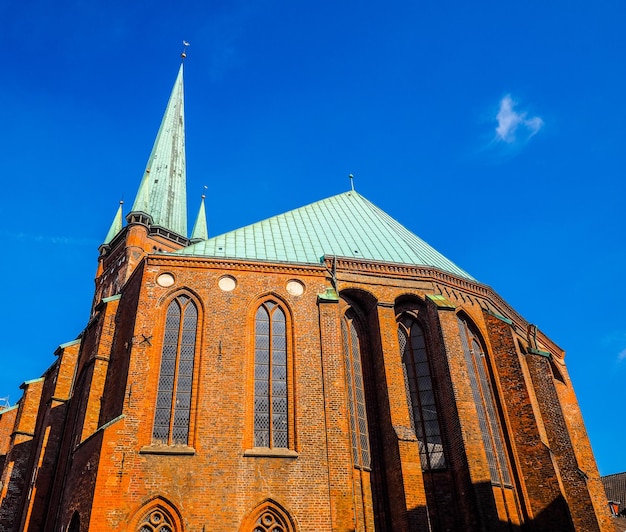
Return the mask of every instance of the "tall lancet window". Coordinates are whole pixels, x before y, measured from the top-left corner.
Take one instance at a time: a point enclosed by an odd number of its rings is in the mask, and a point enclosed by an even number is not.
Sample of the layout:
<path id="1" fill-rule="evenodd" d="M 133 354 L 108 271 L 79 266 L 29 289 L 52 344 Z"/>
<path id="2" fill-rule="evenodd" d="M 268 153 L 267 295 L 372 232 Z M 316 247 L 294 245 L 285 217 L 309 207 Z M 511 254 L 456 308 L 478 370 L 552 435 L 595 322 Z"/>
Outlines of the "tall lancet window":
<path id="1" fill-rule="evenodd" d="M 489 371 L 485 352 L 482 341 L 467 320 L 459 316 L 458 321 L 465 358 L 468 369 L 468 374 L 478 417 L 480 429 L 489 467 L 492 484 L 497 485 L 511 486 L 511 478 L 501 431 L 499 417 L 493 390 L 490 382 Z"/>
<path id="2" fill-rule="evenodd" d="M 289 447 L 288 414 L 287 349 L 286 316 L 281 307 L 275 301 L 266 301 L 258 308 L 255 319 L 254 402 L 254 447 L 285 448 Z"/>
<path id="3" fill-rule="evenodd" d="M 153 439 L 158 442 L 170 445 L 187 445 L 188 441 L 192 386 L 198 316 L 197 307 L 188 296 L 182 295 L 172 301 L 168 306 L 162 352 L 155 417 L 153 431 Z"/>
<path id="4" fill-rule="evenodd" d="M 363 378 L 359 337 L 352 318 L 347 314 L 342 321 L 342 328 L 343 346 L 347 388 L 351 438 L 354 465 L 358 467 L 370 468 L 371 464 L 368 429 Z"/>
<path id="5" fill-rule="evenodd" d="M 430 368 L 423 330 L 417 321 L 409 316 L 403 316 L 398 325 L 398 334 L 410 419 L 419 443 L 421 463 L 423 470 L 429 470 L 442 469 L 446 467 L 442 438 Z"/>

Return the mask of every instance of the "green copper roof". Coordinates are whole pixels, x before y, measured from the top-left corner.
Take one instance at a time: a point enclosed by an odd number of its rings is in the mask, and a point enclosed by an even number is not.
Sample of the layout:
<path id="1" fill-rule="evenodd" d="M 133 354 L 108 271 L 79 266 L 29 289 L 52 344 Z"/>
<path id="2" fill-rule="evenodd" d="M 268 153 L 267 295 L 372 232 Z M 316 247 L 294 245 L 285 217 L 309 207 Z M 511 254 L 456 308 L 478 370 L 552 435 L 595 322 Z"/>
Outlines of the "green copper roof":
<path id="1" fill-rule="evenodd" d="M 184 118 L 183 65 L 181 65 L 169 101 L 131 212 L 144 212 L 151 216 L 154 224 L 168 229 L 182 236 L 187 237 L 186 192 L 186 172 Z"/>
<path id="2" fill-rule="evenodd" d="M 191 237 L 190 237 L 192 241 L 197 240 L 208 240 L 208 231 L 206 219 L 205 204 L 205 197 L 203 194 L 197 218 L 192 231 Z"/>
<path id="3" fill-rule="evenodd" d="M 472 277 L 384 212 L 355 191 L 350 191 L 212 238 L 179 250 L 179 254 L 259 260 L 319 264 L 323 256 L 337 256 L 384 262 L 431 266 L 465 278 Z"/>
<path id="4" fill-rule="evenodd" d="M 122 230 L 123 224 L 122 208 L 123 202 L 120 202 L 117 212 L 108 232 L 103 243 L 104 245 L 109 244 L 118 233 Z"/>

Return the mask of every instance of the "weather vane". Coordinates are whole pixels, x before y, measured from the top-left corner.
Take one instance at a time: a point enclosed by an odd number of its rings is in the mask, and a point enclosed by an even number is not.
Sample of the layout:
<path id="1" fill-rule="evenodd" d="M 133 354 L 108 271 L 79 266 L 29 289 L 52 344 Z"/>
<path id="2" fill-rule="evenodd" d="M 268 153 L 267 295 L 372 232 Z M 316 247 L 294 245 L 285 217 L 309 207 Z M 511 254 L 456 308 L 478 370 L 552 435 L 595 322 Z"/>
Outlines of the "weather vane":
<path id="1" fill-rule="evenodd" d="M 182 52 L 181 55 L 182 59 L 184 60 L 186 57 L 186 49 L 189 45 L 190 47 L 190 43 L 184 40 L 182 42 L 184 47 Z"/>

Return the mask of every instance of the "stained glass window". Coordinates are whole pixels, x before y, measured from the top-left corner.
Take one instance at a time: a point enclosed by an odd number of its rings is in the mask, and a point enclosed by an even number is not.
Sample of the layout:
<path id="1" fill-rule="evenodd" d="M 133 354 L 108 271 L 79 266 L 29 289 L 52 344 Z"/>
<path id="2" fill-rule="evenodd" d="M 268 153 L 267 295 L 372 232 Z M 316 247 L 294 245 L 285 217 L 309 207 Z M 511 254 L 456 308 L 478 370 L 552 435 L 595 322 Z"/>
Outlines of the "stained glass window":
<path id="1" fill-rule="evenodd" d="M 351 440 L 353 453 L 353 460 L 355 465 L 367 468 L 371 467 L 368 428 L 366 409 L 363 377 L 361 365 L 361 358 L 359 338 L 352 319 L 346 316 L 342 321 L 342 329 L 344 360 L 345 365 Z"/>
<path id="2" fill-rule="evenodd" d="M 464 318 L 458 316 L 458 321 L 465 358 L 473 397 L 476 408 L 479 424 L 488 462 L 492 484 L 510 486 L 511 482 L 510 470 L 507 462 L 502 434 L 493 391 L 490 382 L 485 353 L 478 335 Z"/>
<path id="3" fill-rule="evenodd" d="M 274 301 L 267 301 L 258 308 L 255 319 L 254 398 L 254 447 L 285 448 L 289 447 L 288 413 L 287 350 L 286 319 L 284 311 Z"/>
<path id="4" fill-rule="evenodd" d="M 197 323 L 198 318 L 197 307 L 189 297 L 181 295 L 170 303 L 167 311 L 159 380 L 157 395 L 157 402 L 153 430 L 153 439 L 157 442 L 169 445 L 179 444 L 188 445 L 189 424 Z"/>
<path id="5" fill-rule="evenodd" d="M 407 399 L 412 426 L 416 434 L 419 444 L 421 462 L 423 470 L 441 469 L 446 467 L 441 430 L 440 426 L 430 368 L 423 330 L 416 320 L 408 316 L 403 316 L 398 326 L 398 334 Z"/>

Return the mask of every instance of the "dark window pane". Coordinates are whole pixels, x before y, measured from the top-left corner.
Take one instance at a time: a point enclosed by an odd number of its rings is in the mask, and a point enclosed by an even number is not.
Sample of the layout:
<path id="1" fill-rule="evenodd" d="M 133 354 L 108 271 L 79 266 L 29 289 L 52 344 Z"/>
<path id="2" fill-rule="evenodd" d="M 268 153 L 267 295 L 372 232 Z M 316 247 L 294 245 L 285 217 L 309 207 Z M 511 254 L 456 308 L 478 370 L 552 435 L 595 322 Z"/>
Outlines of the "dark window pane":
<path id="1" fill-rule="evenodd" d="M 288 446 L 287 393 L 287 366 L 285 315 L 282 309 L 273 302 L 266 302 L 257 309 L 255 325 L 255 404 L 254 441 L 255 446 L 270 447 L 284 447 Z"/>
<path id="2" fill-rule="evenodd" d="M 440 467 L 443 462 L 443 446 L 437 448 L 438 455 L 435 461 L 431 456 L 434 440 L 440 441 L 440 429 L 428 355 L 426 348 L 424 333 L 419 323 L 409 316 L 403 316 L 398 327 L 399 338 L 405 338 L 404 327 L 410 331 L 410 341 L 407 346 L 406 339 L 400 342 L 401 350 L 400 354 L 404 363 L 406 396 L 412 424 L 419 442 L 422 466 L 426 470 Z"/>
<path id="3" fill-rule="evenodd" d="M 197 309 L 187 296 L 180 296 L 177 300 L 172 301 L 168 307 L 166 319 L 166 328 L 162 347 L 159 383 L 157 393 L 157 407 L 154 421 L 153 438 L 158 441 L 166 443 L 187 443 L 191 398 L 191 393 L 197 322 Z M 170 433 L 170 421 L 172 421 L 172 433 Z"/>

